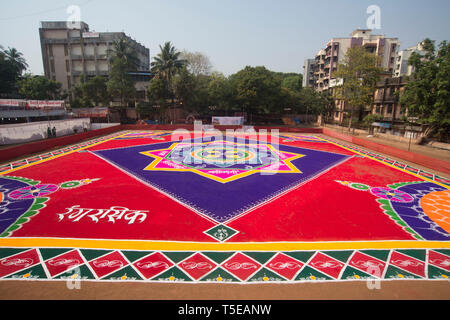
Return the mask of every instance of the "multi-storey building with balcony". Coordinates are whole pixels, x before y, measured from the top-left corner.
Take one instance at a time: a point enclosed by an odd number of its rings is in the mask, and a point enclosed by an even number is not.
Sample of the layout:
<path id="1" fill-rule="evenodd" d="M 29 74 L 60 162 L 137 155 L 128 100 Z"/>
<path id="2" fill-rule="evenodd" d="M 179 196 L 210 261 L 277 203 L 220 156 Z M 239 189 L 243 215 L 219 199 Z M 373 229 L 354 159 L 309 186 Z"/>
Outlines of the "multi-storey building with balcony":
<path id="1" fill-rule="evenodd" d="M 315 75 L 315 71 L 317 67 L 315 60 L 316 59 L 306 59 L 303 68 L 304 68 L 303 77 L 303 87 L 314 88 L 315 83 L 316 79 Z"/>
<path id="2" fill-rule="evenodd" d="M 369 29 L 357 29 L 351 33 L 350 37 L 342 38 L 334 38 L 329 41 L 324 48 L 319 51 L 315 56 L 314 89 L 320 92 L 328 92 L 333 95 L 334 88 L 338 85 L 339 81 L 334 77 L 334 73 L 337 71 L 338 65 L 345 62 L 345 56 L 348 49 L 359 46 L 364 47 L 367 51 L 379 56 L 378 66 L 385 70 L 386 75 L 393 75 L 395 66 L 398 49 L 400 45 L 398 38 L 388 38 L 383 35 L 373 35 Z M 350 106 L 344 101 L 340 100 L 336 100 L 336 111 L 334 115 L 334 120 L 338 122 L 342 122 L 344 118 L 344 114 L 349 111 Z M 369 109 L 364 112 L 369 112 Z"/>
<path id="3" fill-rule="evenodd" d="M 387 38 L 383 35 L 372 35 L 371 30 L 365 29 L 358 29 L 353 31 L 349 38 L 333 38 L 327 43 L 325 48 L 322 49 L 316 54 L 315 59 L 317 67 L 316 74 L 318 77 L 315 84 L 316 90 L 320 91 L 329 90 L 330 80 L 334 79 L 333 73 L 337 70 L 338 65 L 343 63 L 348 49 L 359 46 L 363 47 L 368 51 L 376 55 L 380 58 L 378 66 L 384 69 L 386 72 L 393 73 L 395 65 L 395 60 L 400 43 L 397 38 Z"/>
<path id="4" fill-rule="evenodd" d="M 63 90 L 69 90 L 80 81 L 81 76 L 89 77 L 98 76 L 108 76 L 111 68 L 110 60 L 108 54 L 113 46 L 114 42 L 122 38 L 126 38 L 136 51 L 139 62 L 137 71 L 132 75 L 136 77 L 136 82 L 140 82 L 144 76 L 145 80 L 150 80 L 150 53 L 149 49 L 132 39 L 123 32 L 91 32 L 88 25 L 81 21 L 78 28 L 68 27 L 67 22 L 63 21 L 57 21 L 55 22 L 41 22 L 41 26 L 39 30 L 45 77 L 61 82 Z M 137 88 L 139 94 L 143 94 L 139 92 L 140 88 Z"/>
<path id="5" fill-rule="evenodd" d="M 409 58 L 411 57 L 412 53 L 416 53 L 422 56 L 426 53 L 423 48 L 422 43 L 420 43 L 415 46 L 409 47 L 408 49 L 400 51 L 397 56 L 396 59 L 394 74 L 395 77 L 410 76 L 414 72 L 413 67 L 408 64 Z"/>
<path id="6" fill-rule="evenodd" d="M 407 82 L 406 77 L 396 77 L 392 78 L 386 78 L 378 82 L 374 96 L 374 100 L 373 105 L 371 109 L 371 114 L 378 114 L 383 116 L 383 120 L 389 122 L 393 122 L 401 120 L 403 116 L 407 116 L 407 109 L 404 113 L 399 103 L 399 93 L 403 90 L 405 85 Z"/>

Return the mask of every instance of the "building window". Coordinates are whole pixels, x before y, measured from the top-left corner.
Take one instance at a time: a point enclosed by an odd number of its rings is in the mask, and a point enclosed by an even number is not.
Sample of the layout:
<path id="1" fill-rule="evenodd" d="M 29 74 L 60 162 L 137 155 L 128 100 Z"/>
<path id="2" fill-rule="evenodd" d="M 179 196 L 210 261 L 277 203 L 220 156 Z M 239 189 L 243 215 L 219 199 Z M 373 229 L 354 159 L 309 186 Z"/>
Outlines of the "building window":
<path id="1" fill-rule="evenodd" d="M 381 110 L 381 106 L 380 105 L 376 105 L 376 113 L 379 114 Z"/>
<path id="2" fill-rule="evenodd" d="M 53 73 L 55 73 L 55 64 L 53 58 L 50 62 L 50 66 L 52 74 Z"/>
<path id="3" fill-rule="evenodd" d="M 71 83 L 71 78 L 72 77 L 68 76 L 67 77 L 68 88 L 71 89 L 72 84 Z"/>
<path id="4" fill-rule="evenodd" d="M 48 48 L 50 58 L 51 57 L 53 57 L 53 49 L 52 45 L 49 45 Z"/>
<path id="5" fill-rule="evenodd" d="M 393 108 L 391 104 L 389 104 L 388 107 L 387 113 L 390 114 L 392 113 L 392 110 Z"/>
<path id="6" fill-rule="evenodd" d="M 68 56 L 68 45 L 66 44 L 64 44 L 64 52 L 65 56 Z"/>
<path id="7" fill-rule="evenodd" d="M 69 60 L 66 60 L 66 72 L 70 72 L 70 65 Z"/>

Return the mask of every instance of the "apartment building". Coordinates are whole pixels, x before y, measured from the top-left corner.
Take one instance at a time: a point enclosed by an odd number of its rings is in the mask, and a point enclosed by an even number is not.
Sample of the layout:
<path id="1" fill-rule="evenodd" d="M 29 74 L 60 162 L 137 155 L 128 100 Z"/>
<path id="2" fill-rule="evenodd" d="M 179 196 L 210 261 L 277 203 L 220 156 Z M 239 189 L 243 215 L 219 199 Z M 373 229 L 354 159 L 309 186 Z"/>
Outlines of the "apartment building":
<path id="1" fill-rule="evenodd" d="M 98 32 L 90 31 L 89 27 L 85 22 L 80 22 L 79 28 L 68 28 L 66 21 L 61 21 L 49 22 L 42 22 L 39 30 L 45 77 L 61 82 L 63 90 L 70 90 L 73 86 L 79 82 L 82 75 L 86 76 L 87 78 L 95 76 L 108 76 L 111 66 L 108 54 L 115 41 L 123 37 L 127 39 L 135 49 L 137 53 L 139 62 L 137 73 L 139 79 L 146 76 L 150 81 L 150 53 L 149 49 L 131 38 L 123 32 Z"/>
<path id="2" fill-rule="evenodd" d="M 392 77 L 395 71 L 398 52 L 400 45 L 398 38 L 390 38 L 383 35 L 378 35 L 372 34 L 372 30 L 368 29 L 356 29 L 350 35 L 350 37 L 337 38 L 333 38 L 326 44 L 324 48 L 320 49 L 315 56 L 314 63 L 308 62 L 309 66 L 314 70 L 313 76 L 307 75 L 308 82 L 313 78 L 314 89 L 319 92 L 327 92 L 333 95 L 337 86 L 342 82 L 334 77 L 334 73 L 337 71 L 338 65 L 344 63 L 346 54 L 349 49 L 355 47 L 362 47 L 379 57 L 378 67 L 382 68 L 385 71 L 383 77 Z M 336 109 L 334 115 L 334 121 L 342 123 L 351 107 L 344 100 L 335 100 Z M 371 107 L 367 107 L 363 112 L 367 114 L 371 112 Z M 307 69 L 305 62 L 305 70 Z"/>
<path id="3" fill-rule="evenodd" d="M 400 51 L 397 56 L 396 61 L 394 75 L 395 77 L 410 76 L 414 72 L 413 67 L 408 64 L 409 58 L 411 57 L 412 53 L 416 53 L 422 56 L 426 53 L 423 48 L 422 43 L 420 43 L 415 46 L 409 47 L 408 49 Z"/>
<path id="4" fill-rule="evenodd" d="M 303 84 L 302 84 L 304 88 L 308 87 L 309 88 L 314 88 L 315 82 L 316 80 L 315 75 L 315 71 L 317 66 L 315 60 L 316 59 L 306 59 L 303 68 L 304 69 L 303 76 Z"/>
<path id="5" fill-rule="evenodd" d="M 329 41 L 323 49 L 319 50 L 315 57 L 315 62 L 317 66 L 314 74 L 316 78 L 314 88 L 318 91 L 324 91 L 330 89 L 330 81 L 334 78 L 333 73 L 337 71 L 338 64 L 343 64 L 348 49 L 359 46 L 364 47 L 367 51 L 377 55 L 380 59 L 378 66 L 382 68 L 388 73 L 393 74 L 395 65 L 395 61 L 400 44 L 397 38 L 388 38 L 383 35 L 373 35 L 369 29 L 357 29 L 351 33 L 350 37 L 342 38 L 334 38 Z"/>
<path id="6" fill-rule="evenodd" d="M 378 114 L 383 116 L 383 120 L 389 122 L 393 122 L 401 120 L 403 116 L 407 116 L 407 111 L 404 112 L 399 104 L 399 93 L 403 90 L 407 82 L 406 77 L 396 77 L 392 78 L 386 78 L 382 80 L 377 83 L 376 90 L 374 94 L 374 100 L 371 112 L 371 114 Z"/>

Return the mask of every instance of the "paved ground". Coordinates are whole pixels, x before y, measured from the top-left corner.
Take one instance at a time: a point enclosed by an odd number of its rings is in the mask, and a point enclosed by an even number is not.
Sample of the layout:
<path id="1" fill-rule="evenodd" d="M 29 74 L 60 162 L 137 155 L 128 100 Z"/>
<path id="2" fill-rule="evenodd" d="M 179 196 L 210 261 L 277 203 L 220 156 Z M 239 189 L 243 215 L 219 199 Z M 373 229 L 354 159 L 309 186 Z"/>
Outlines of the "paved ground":
<path id="1" fill-rule="evenodd" d="M 390 300 L 395 299 L 446 300 L 450 299 L 450 281 L 400 281 L 380 282 L 380 289 L 369 290 L 365 282 L 284 284 L 284 285 L 269 284 L 265 285 L 230 285 L 196 284 L 187 285 L 179 284 L 163 284 L 135 283 L 131 284 L 111 283 L 82 283 L 80 290 L 69 290 L 65 282 L 1 282 L 0 299 L 19 299 L 28 300 L 45 299 L 112 300 L 126 300 L 130 299 L 149 300 L 344 300 Z"/>
<path id="2" fill-rule="evenodd" d="M 450 151 L 434 148 L 429 146 L 415 145 L 411 145 L 411 151 L 417 153 L 429 156 L 433 158 L 450 161 Z M 449 178 L 450 176 L 440 171 L 431 169 L 409 161 L 376 151 L 377 154 L 386 156 L 393 160 L 397 160 L 410 165 L 416 168 L 420 169 Z M 408 145 L 405 146 L 404 144 L 394 141 L 388 141 L 383 139 L 377 138 L 369 138 L 361 136 L 357 138 L 361 138 L 378 143 L 394 147 L 404 150 L 408 150 Z M 350 143 L 334 137 L 331 139 L 339 141 L 346 144 L 352 144 Z M 327 139 L 327 135 L 323 135 L 317 134 L 317 136 L 321 136 Z M 370 150 L 370 149 L 359 146 L 362 149 L 366 150 Z"/>
<path id="3" fill-rule="evenodd" d="M 423 145 L 411 144 L 410 151 L 432 157 L 433 158 L 450 161 L 450 151 L 431 147 L 427 145 Z M 391 140 L 388 140 L 376 137 L 369 137 L 359 136 L 359 138 L 362 138 L 378 143 L 391 146 L 400 149 L 404 150 L 408 150 L 408 144 Z"/>

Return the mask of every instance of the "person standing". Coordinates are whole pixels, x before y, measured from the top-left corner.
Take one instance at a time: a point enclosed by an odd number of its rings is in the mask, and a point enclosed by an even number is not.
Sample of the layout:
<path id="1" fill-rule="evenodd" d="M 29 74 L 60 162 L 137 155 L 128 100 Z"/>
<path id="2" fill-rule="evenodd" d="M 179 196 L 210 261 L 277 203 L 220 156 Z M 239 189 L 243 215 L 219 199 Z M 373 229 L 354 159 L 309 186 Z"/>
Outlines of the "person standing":
<path id="1" fill-rule="evenodd" d="M 47 133 L 49 140 L 52 136 L 52 132 L 49 126 L 47 129 Z"/>
<path id="2" fill-rule="evenodd" d="M 57 128 L 53 127 L 52 132 L 53 137 L 57 138 L 56 137 L 56 129 Z"/>

